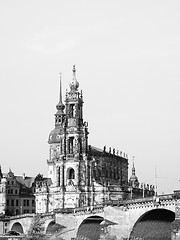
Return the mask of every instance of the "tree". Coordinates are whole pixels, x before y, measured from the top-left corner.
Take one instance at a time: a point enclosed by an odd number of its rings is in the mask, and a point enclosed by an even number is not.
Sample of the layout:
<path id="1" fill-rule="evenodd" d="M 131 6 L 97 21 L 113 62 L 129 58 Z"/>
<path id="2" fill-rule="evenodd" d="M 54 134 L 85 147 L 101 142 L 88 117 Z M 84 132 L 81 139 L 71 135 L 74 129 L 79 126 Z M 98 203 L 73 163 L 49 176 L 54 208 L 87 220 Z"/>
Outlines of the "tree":
<path id="1" fill-rule="evenodd" d="M 44 232 L 44 225 L 45 221 L 43 217 L 40 215 L 36 215 L 34 218 L 29 231 L 28 234 L 27 239 L 30 240 L 44 240 L 48 239 L 48 238 Z"/>

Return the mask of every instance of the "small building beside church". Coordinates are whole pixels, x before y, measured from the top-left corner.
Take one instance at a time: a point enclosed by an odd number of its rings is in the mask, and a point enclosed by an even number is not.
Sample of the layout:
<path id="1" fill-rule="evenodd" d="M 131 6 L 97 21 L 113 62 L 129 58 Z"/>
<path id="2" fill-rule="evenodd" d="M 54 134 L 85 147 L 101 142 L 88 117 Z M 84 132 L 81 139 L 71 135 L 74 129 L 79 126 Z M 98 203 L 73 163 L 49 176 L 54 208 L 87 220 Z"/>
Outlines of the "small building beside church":
<path id="1" fill-rule="evenodd" d="M 2 173 L 1 168 L 0 169 L 0 214 L 2 215 L 11 216 L 24 214 L 31 213 L 35 213 L 35 178 L 33 177 L 29 177 L 24 175 L 22 176 L 16 176 L 10 169 L 8 173 Z"/>

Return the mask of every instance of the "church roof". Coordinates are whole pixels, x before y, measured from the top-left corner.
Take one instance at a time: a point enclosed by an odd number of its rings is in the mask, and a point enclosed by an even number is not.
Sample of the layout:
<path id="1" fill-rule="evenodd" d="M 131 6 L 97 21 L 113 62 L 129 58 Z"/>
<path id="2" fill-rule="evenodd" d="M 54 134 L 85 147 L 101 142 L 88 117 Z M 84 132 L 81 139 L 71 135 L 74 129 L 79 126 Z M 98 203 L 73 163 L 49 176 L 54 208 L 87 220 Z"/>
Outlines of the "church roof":
<path id="1" fill-rule="evenodd" d="M 50 132 L 49 136 L 48 141 L 49 144 L 54 143 L 59 143 L 60 137 L 61 131 L 62 133 L 62 128 L 58 127 L 56 127 Z"/>
<path id="2" fill-rule="evenodd" d="M 110 152 L 112 151 L 108 152 L 104 149 L 101 149 L 94 146 L 89 146 L 89 153 L 92 155 L 97 156 L 101 156 L 103 153 L 104 155 L 105 156 L 119 158 L 123 159 L 127 159 L 127 154 L 126 157 L 121 155 L 118 154 L 120 153 L 115 153 L 115 148 L 114 151 L 113 149 L 114 153 Z"/>
<path id="3" fill-rule="evenodd" d="M 102 154 L 103 152 L 103 150 L 99 148 L 92 146 L 90 148 L 91 153 L 97 155 L 95 154 L 99 155 L 97 154 Z"/>

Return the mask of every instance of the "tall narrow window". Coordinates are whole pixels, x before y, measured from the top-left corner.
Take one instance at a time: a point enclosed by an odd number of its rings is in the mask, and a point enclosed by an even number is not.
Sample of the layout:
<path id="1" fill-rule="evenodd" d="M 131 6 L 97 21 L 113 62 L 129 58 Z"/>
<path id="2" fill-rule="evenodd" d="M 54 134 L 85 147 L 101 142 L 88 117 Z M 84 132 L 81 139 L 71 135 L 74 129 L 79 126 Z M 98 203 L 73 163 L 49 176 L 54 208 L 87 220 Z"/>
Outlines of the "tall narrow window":
<path id="1" fill-rule="evenodd" d="M 73 153 L 74 143 L 74 137 L 70 137 L 69 140 L 69 153 L 72 154 Z"/>
<path id="2" fill-rule="evenodd" d="M 78 139 L 79 147 L 79 152 L 81 155 L 82 151 L 82 142 L 81 138 Z"/>
<path id="3" fill-rule="evenodd" d="M 59 166 L 58 172 L 59 176 L 58 181 L 59 187 L 60 185 L 60 168 Z"/>
<path id="4" fill-rule="evenodd" d="M 74 117 L 75 113 L 75 105 L 74 104 L 70 104 L 69 107 L 69 117 L 72 118 Z"/>
<path id="5" fill-rule="evenodd" d="M 62 154 L 63 150 L 62 142 L 62 138 L 60 141 L 60 154 Z"/>

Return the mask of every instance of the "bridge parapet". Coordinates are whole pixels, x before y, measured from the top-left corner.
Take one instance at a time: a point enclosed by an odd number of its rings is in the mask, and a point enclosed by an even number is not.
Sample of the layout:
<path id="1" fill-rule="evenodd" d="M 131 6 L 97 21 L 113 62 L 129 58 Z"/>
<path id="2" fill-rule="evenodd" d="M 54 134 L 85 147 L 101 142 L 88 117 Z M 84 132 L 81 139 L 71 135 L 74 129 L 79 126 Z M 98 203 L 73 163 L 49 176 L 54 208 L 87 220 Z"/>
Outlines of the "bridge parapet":
<path id="1" fill-rule="evenodd" d="M 152 208 L 165 207 L 165 208 L 172 207 L 174 208 L 178 199 L 180 199 L 180 197 L 176 197 L 172 194 L 168 194 L 166 195 L 160 195 L 156 197 L 151 197 L 138 199 L 124 200 L 119 202 L 119 206 L 123 206 L 127 209 L 148 208 Z"/>
<path id="2" fill-rule="evenodd" d="M 93 205 L 95 206 L 82 207 L 72 208 L 60 209 L 56 209 L 54 210 L 54 214 L 59 214 L 57 213 L 66 214 L 73 214 L 80 215 L 90 213 L 96 213 L 103 212 L 105 206 L 103 205 Z"/>
<path id="3" fill-rule="evenodd" d="M 6 221 L 9 220 L 13 220 L 25 218 L 32 218 L 37 214 L 23 214 L 21 215 L 10 216 L 6 216 L 2 219 Z"/>

